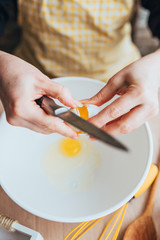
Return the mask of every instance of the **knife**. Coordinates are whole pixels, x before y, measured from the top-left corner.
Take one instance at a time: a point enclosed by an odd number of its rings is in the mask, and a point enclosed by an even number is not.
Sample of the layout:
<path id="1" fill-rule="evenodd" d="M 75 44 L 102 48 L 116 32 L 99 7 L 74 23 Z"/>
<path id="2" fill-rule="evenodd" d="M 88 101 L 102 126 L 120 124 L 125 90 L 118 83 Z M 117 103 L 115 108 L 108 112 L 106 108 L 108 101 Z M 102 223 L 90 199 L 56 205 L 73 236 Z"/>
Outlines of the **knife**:
<path id="1" fill-rule="evenodd" d="M 51 115 L 59 118 L 70 124 L 75 127 L 93 137 L 105 143 L 125 151 L 128 151 L 128 148 L 123 144 L 107 133 L 101 129 L 97 127 L 88 121 L 80 117 L 71 111 L 67 108 L 56 104 L 54 100 L 46 96 L 44 96 L 39 99 L 35 100 L 38 105 L 49 115 Z"/>

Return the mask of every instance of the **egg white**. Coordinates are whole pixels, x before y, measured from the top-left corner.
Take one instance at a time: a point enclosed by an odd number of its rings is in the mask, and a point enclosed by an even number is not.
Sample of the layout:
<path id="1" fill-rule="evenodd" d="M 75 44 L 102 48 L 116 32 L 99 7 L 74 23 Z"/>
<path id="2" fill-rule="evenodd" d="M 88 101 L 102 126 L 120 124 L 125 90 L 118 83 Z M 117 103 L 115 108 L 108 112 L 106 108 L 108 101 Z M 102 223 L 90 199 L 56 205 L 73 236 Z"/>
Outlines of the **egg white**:
<path id="1" fill-rule="evenodd" d="M 98 150 L 95 145 L 86 135 L 78 137 L 81 144 L 81 148 L 80 152 L 76 155 L 72 157 L 67 156 L 62 153 L 60 148 L 60 144 L 63 138 L 59 139 L 58 141 L 54 141 L 46 150 L 43 156 L 42 161 L 42 165 L 43 169 L 52 185 L 61 191 L 66 192 L 77 192 L 84 191 L 92 187 L 95 180 L 95 175 L 96 169 L 100 166 L 101 162 L 101 156 Z"/>

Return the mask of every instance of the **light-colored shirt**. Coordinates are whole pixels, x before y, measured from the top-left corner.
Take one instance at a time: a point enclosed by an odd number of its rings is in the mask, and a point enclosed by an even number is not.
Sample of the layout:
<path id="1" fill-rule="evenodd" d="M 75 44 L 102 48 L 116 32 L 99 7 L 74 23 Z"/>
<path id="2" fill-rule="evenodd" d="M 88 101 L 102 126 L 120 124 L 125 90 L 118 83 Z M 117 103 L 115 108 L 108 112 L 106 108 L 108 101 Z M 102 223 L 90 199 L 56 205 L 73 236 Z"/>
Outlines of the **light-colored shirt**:
<path id="1" fill-rule="evenodd" d="M 22 40 L 20 45 L 16 50 L 15 54 L 34 65 L 50 77 L 71 76 L 82 76 L 94 78 L 106 81 L 119 70 L 140 57 L 139 52 L 131 40 L 131 26 L 129 22 L 134 6 L 134 0 L 46 0 L 19 0 L 19 17 L 23 32 Z"/>

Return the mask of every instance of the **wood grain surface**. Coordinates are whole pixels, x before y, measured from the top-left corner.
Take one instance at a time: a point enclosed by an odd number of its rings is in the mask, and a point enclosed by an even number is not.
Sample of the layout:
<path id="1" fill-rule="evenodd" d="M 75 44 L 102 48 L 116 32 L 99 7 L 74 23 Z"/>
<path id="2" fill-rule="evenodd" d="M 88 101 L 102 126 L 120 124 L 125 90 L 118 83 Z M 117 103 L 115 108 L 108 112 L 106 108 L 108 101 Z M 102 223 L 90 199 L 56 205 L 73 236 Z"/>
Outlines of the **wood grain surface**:
<path id="1" fill-rule="evenodd" d="M 0 187 L 0 212 L 18 220 L 20 223 L 41 233 L 45 240 L 63 240 L 67 233 L 78 224 L 64 223 L 59 223 L 46 220 L 35 216 L 26 211 L 13 202 L 7 195 Z M 139 216 L 143 213 L 148 198 L 149 190 L 146 191 L 146 192 L 136 199 L 130 202 L 121 228 L 120 233 L 117 240 L 122 240 L 124 232 L 129 224 Z M 160 114 L 149 121 L 153 137 L 154 145 L 153 163 L 156 163 L 157 161 L 158 152 L 160 147 Z M 109 219 L 110 219 L 111 215 L 108 215 L 102 220 L 92 229 L 80 239 L 84 240 L 97 240 L 106 224 Z M 159 191 L 155 204 L 153 213 L 153 217 L 158 235 L 158 239 L 160 239 L 160 191 Z M 0 235 L 0 240 L 6 240 L 2 239 Z"/>

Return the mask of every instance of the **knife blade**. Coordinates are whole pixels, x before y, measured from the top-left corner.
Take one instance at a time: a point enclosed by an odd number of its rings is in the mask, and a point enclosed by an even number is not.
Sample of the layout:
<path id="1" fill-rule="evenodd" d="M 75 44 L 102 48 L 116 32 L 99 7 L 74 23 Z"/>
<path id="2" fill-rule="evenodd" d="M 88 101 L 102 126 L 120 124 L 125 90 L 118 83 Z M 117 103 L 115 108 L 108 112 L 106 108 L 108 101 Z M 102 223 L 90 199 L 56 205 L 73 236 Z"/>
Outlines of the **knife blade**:
<path id="1" fill-rule="evenodd" d="M 46 96 L 44 96 L 40 99 L 36 100 L 36 103 L 41 106 L 41 107 L 47 114 L 55 116 L 61 119 L 75 127 L 93 137 L 105 143 L 125 151 L 128 151 L 128 148 L 126 146 L 116 139 L 101 129 L 97 127 L 88 121 L 80 117 L 68 109 L 68 108 L 57 105 L 54 100 Z"/>

